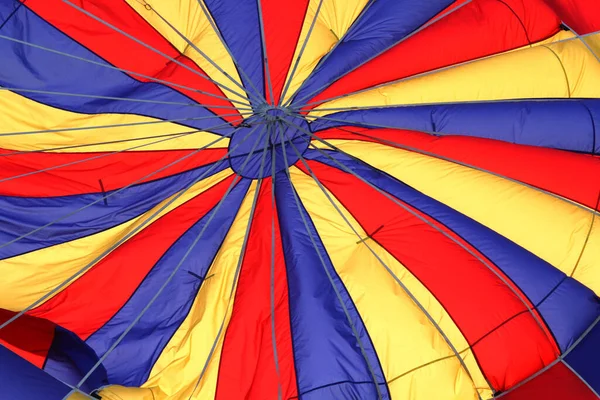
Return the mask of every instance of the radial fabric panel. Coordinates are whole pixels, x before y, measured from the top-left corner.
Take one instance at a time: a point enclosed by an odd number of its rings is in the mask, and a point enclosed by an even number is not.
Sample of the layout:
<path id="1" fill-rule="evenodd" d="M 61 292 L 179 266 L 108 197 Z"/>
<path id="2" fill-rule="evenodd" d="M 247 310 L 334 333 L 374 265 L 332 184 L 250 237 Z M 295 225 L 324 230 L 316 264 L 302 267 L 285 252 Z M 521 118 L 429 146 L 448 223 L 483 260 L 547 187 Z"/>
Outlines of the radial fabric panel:
<path id="1" fill-rule="evenodd" d="M 449 400 L 600 399 L 600 117 L 600 3 L 592 0 L 211 0 L 0 0 L 0 399 L 206 400 L 339 400 Z"/>

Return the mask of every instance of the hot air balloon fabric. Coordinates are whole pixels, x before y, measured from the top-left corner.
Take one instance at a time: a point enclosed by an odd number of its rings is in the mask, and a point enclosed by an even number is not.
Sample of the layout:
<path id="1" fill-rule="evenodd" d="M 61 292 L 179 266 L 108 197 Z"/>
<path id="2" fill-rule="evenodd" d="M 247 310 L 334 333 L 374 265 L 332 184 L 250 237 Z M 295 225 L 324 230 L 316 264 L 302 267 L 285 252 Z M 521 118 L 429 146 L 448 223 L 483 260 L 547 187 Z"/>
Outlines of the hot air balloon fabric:
<path id="1" fill-rule="evenodd" d="M 0 399 L 205 400 L 382 399 L 409 400 L 594 400 L 600 392 L 600 4 L 591 0 L 0 0 Z"/>

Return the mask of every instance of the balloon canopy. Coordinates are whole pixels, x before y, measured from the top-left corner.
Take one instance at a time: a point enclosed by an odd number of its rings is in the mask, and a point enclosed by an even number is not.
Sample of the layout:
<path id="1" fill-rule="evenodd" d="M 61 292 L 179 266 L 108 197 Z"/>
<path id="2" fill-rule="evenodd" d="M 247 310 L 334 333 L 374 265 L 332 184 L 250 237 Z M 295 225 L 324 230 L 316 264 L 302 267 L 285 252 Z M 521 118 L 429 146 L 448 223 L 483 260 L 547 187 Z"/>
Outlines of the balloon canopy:
<path id="1" fill-rule="evenodd" d="M 593 0 L 0 0 L 0 398 L 4 400 L 55 399 L 154 400 L 386 399 L 409 400 L 593 400 L 600 390 L 600 2 Z"/>

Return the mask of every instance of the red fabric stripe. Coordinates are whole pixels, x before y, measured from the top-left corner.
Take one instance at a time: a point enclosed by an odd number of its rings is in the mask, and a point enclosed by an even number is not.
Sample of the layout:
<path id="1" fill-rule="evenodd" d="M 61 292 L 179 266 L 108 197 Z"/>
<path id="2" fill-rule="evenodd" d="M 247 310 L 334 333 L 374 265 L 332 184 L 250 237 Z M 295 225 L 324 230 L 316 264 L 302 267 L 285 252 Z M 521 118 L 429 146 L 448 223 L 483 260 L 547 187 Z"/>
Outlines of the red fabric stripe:
<path id="1" fill-rule="evenodd" d="M 475 257 L 451 240 L 352 175 L 315 161 L 308 162 L 319 179 L 340 201 L 372 237 L 412 272 L 436 297 L 446 309 L 471 345 L 484 373 L 494 388 L 504 389 L 512 386 L 554 360 L 559 351 L 548 332 L 540 328 L 521 300 L 491 271 Z M 430 218 L 413 209 L 417 213 L 442 229 L 482 259 L 486 258 L 457 236 Z M 495 269 L 496 273 L 502 277 L 502 271 Z"/>
<path id="2" fill-rule="evenodd" d="M 0 149 L 0 175 L 0 179 L 11 179 L 0 183 L 0 195 L 30 197 L 60 196 L 103 192 L 99 179 L 105 191 L 119 189 L 193 152 L 193 150 L 169 151 L 127 152 L 115 154 L 44 172 L 36 172 L 41 170 L 96 157 L 104 153 L 33 153 L 7 156 L 1 157 L 14 151 Z M 225 155 L 227 149 L 206 149 L 139 182 L 140 183 L 155 180 L 215 162 Z M 13 179 L 9 178 L 33 172 L 34 174 Z"/>
<path id="3" fill-rule="evenodd" d="M 600 28 L 600 2 L 597 0 L 545 0 L 555 11 L 561 19 L 565 22 L 580 35 L 598 31 Z"/>
<path id="4" fill-rule="evenodd" d="M 23 315 L 7 326 L 0 331 L 0 345 L 4 346 L 18 355 L 40 368 L 42 368 L 53 340 L 55 325 L 48 320 L 36 318 L 27 315 Z M 0 309 L 0 323 L 5 322 L 16 314 L 15 312 Z"/>
<path id="5" fill-rule="evenodd" d="M 271 178 L 266 178 L 262 184 L 238 283 L 232 316 L 226 332 L 219 369 L 216 400 L 241 399 L 277 399 L 278 381 L 281 385 L 282 398 L 287 399 L 297 396 L 297 389 L 294 365 L 288 302 L 287 278 L 277 215 L 271 207 Z M 276 371 L 273 350 L 271 320 L 271 223 L 273 217 L 275 221 L 275 269 L 274 273 L 275 329 L 279 368 L 279 377 Z"/>
<path id="6" fill-rule="evenodd" d="M 222 90 L 213 83 L 170 61 L 166 58 L 130 39 L 120 33 L 88 16 L 63 1 L 27 0 L 25 5 L 58 29 L 115 66 L 160 79 L 224 97 Z M 73 0 L 74 4 L 101 19 L 122 30 L 157 50 L 175 59 L 196 71 L 206 75 L 193 61 L 183 55 L 164 38 L 133 9 L 124 1 L 86 0 Z M 195 91 L 172 87 L 200 103 L 221 106 L 232 106 L 229 101 L 201 94 Z M 217 115 L 233 114 L 236 110 L 207 107 Z M 222 117 L 229 122 L 239 120 L 239 116 Z M 132 74 L 135 79 L 145 82 L 151 81 Z"/>
<path id="7" fill-rule="evenodd" d="M 557 32 L 560 22 L 551 10 L 540 0 L 525 1 L 521 0 L 474 0 L 451 14 L 338 80 L 311 101 L 318 101 L 443 67 L 501 52 L 528 44 L 528 40 L 520 21 L 507 5 L 519 16 L 526 28 L 529 39 L 534 42 L 547 37 Z"/>
<path id="8" fill-rule="evenodd" d="M 428 152 L 478 167 L 534 186 L 559 195 L 590 207 L 599 209 L 597 202 L 599 194 L 597 185 L 592 185 L 600 174 L 600 161 L 589 155 L 539 147 L 514 144 L 494 140 L 459 136 L 449 136 L 437 137 L 424 133 L 404 130 L 382 129 L 367 129 L 351 127 L 349 128 L 334 128 L 319 132 L 318 136 L 324 139 L 349 139 L 380 143 L 393 146 L 390 142 Z M 361 135 L 369 135 L 373 138 Z"/>
<path id="9" fill-rule="evenodd" d="M 566 366 L 561 361 L 551 368 L 537 377 L 511 392 L 500 398 L 503 400 L 533 400 L 537 399 L 550 400 L 598 400 L 597 396 Z"/>
<path id="10" fill-rule="evenodd" d="M 29 314 L 50 320 L 68 330 L 72 331 L 84 340 L 97 330 L 122 307 L 155 264 L 176 240 L 195 223 L 213 208 L 223 196 L 228 186 L 235 177 L 232 176 L 163 216 L 120 246 L 60 293 L 39 307 L 31 310 Z"/>
<path id="11" fill-rule="evenodd" d="M 308 6 L 309 0 L 284 1 L 278 0 L 260 0 L 262 8 L 263 21 L 269 66 L 273 88 L 273 93 L 277 103 L 283 89 L 288 70 L 292 67 L 292 59 L 298 42 Z M 265 79 L 265 92 L 267 97 L 267 101 L 271 101 L 269 92 L 267 79 Z"/>

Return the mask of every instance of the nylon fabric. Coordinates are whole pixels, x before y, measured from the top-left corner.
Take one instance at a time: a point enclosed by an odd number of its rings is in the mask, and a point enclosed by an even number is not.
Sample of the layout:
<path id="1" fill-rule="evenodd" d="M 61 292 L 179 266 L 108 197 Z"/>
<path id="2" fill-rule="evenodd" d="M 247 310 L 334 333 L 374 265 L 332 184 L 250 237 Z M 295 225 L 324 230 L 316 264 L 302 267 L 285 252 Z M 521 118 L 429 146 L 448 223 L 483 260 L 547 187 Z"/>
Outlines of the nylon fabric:
<path id="1" fill-rule="evenodd" d="M 597 367 L 600 309 L 600 14 L 596 0 L 346 0 L 8 0 L 0 1 L 0 354 L 0 399 L 209 400 L 335 400 L 339 399 L 422 400 L 593 400 L 600 392 Z"/>
<path id="2" fill-rule="evenodd" d="M 272 180 L 268 178 L 262 181 L 257 204 L 249 235 L 236 293 L 236 301 L 233 307 L 232 316 L 224 340 L 215 399 L 256 398 L 275 399 L 279 396 L 286 399 L 297 396 L 296 377 L 293 355 L 286 273 L 278 221 L 276 210 L 271 208 Z M 272 219 L 274 217 L 275 249 L 271 249 Z M 271 252 L 274 252 L 274 261 L 273 272 L 270 264 Z M 256 326 L 256 329 L 248 330 L 246 326 Z M 271 296 L 273 296 L 273 311 L 271 307 Z M 241 352 L 245 356 L 240 360 Z M 235 381 L 237 385 L 230 385 Z"/>
<path id="3" fill-rule="evenodd" d="M 15 321 L 15 323 L 8 326 L 0 332 L 0 345 L 39 368 L 43 367 L 49 350 L 54 339 L 54 330 L 55 326 L 49 321 L 32 317 L 28 315 L 24 315 L 23 317 Z M 5 310 L 0 310 L 0 321 L 4 322 L 16 314 Z"/>
<path id="4" fill-rule="evenodd" d="M 540 327 L 539 316 L 527 311 L 533 306 L 522 299 L 522 294 L 492 265 L 466 243 L 443 227 L 435 229 L 365 185 L 329 168 L 313 164 L 318 172 L 348 210 L 352 212 L 367 232 L 397 259 L 401 261 L 437 298 L 463 333 L 474 351 L 483 372 L 495 390 L 501 390 L 518 382 L 544 366 L 549 364 L 558 353 L 555 344 L 543 325 Z M 350 182 L 359 189 L 360 196 L 353 196 L 345 189 Z M 362 211 L 358 205 L 366 201 L 374 208 Z M 498 357 L 497 349 L 503 349 L 501 354 L 511 354 L 505 359 Z M 516 364 L 507 363 L 507 359 L 520 360 Z M 445 263 L 445 268 L 441 270 L 434 267 Z"/>
<path id="5" fill-rule="evenodd" d="M 390 84 L 319 105 L 309 115 L 318 117 L 328 113 L 320 108 L 329 108 L 398 105 L 441 102 L 445 103 L 490 100 L 504 100 L 526 98 L 591 98 L 600 96 L 600 64 L 580 40 L 569 41 L 523 49 L 518 51 L 510 52 L 428 75 Z M 495 82 L 495 85 L 486 85 L 487 82 Z"/>
<path id="6" fill-rule="evenodd" d="M 139 152 L 132 158 L 130 154 L 114 153 L 71 153 L 67 154 L 45 153 L 33 153 L 17 154 L 11 151 L 0 151 L 0 196 L 37 197 L 43 198 L 96 193 L 108 194 L 117 189 L 128 191 L 129 187 L 159 180 L 169 180 L 171 174 L 181 174 L 194 169 L 198 171 L 203 166 L 217 162 L 227 154 L 223 148 L 198 152 L 186 151 L 172 151 L 159 153 L 151 152 Z M 105 203 L 116 201 L 115 196 L 111 196 Z M 102 168 L 102 174 L 97 173 Z"/>
<path id="7" fill-rule="evenodd" d="M 590 269 L 597 269 L 599 265 L 592 255 L 600 240 L 599 231 L 595 230 L 587 237 L 593 215 L 591 211 L 581 209 L 562 200 L 494 176 L 444 161 L 398 149 L 392 149 L 378 144 L 331 140 L 331 144 L 381 170 L 435 199 L 474 219 L 533 253 L 568 275 L 572 272 L 579 257 L 586 260 L 583 264 L 588 273 L 584 276 L 577 270 L 573 277 L 597 293 L 600 293 L 600 280 L 590 274 Z M 469 197 L 460 196 L 461 193 L 469 193 Z M 587 244 L 583 246 L 587 238 Z"/>
<path id="8" fill-rule="evenodd" d="M 395 44 L 452 3 L 454 0 L 433 0 L 426 2 L 421 2 L 417 0 L 381 0 L 370 2 L 367 9 L 343 37 L 339 37 L 340 43 L 331 53 L 327 60 L 307 79 L 298 94 L 299 104 L 308 95 L 322 87 L 328 85 L 348 71 L 384 51 Z"/>
<path id="9" fill-rule="evenodd" d="M 441 137 L 414 131 L 386 129 L 342 128 L 322 131 L 316 135 L 323 139 L 345 139 L 378 143 L 413 151 L 426 153 L 445 158 L 449 161 L 462 163 L 497 174 L 501 176 L 522 182 L 569 199 L 590 208 L 597 208 L 598 189 L 591 185 L 600 174 L 600 162 L 592 157 L 575 153 L 530 146 L 512 145 L 505 142 L 451 135 Z"/>
<path id="10" fill-rule="evenodd" d="M 335 268 L 353 300 L 364 321 L 381 361 L 383 372 L 389 385 L 392 398 L 478 399 L 476 387 L 481 389 L 478 394 L 485 399 L 492 394 L 476 362 L 465 338 L 439 302 L 415 276 L 377 242 L 368 238 L 368 234 L 330 191 L 328 194 L 345 217 L 365 241 L 361 242 L 328 199 L 311 176 L 292 168 L 290 172 L 294 186 L 298 191 Z M 459 355 L 464 358 L 475 383 L 473 383 L 442 336 L 402 289 L 369 248 L 385 263 L 427 310 L 458 351 L 465 350 Z M 445 363 L 436 360 L 448 358 Z"/>
<path id="11" fill-rule="evenodd" d="M 108 323 L 117 311 L 124 306 L 156 264 L 186 230 L 190 229 L 196 220 L 194 216 L 206 214 L 210 208 L 214 207 L 225 192 L 234 177 L 229 178 L 219 182 L 204 192 L 161 217 L 123 244 L 107 255 L 81 277 L 44 304 L 30 311 L 30 314 L 48 319 L 86 339 L 97 330 Z M 95 301 L 95 294 L 87 290 L 91 282 L 108 297 L 102 304 Z M 128 272 L 125 277 L 121 273 L 126 267 Z M 77 303 L 68 300 L 76 297 Z"/>
<path id="12" fill-rule="evenodd" d="M 54 339 L 44 363 L 43 370 L 49 373 L 54 377 L 71 386 L 76 386 L 87 372 L 97 363 L 99 359 L 96 353 L 88 346 L 74 333 L 56 325 Z M 84 393 L 90 393 L 96 388 L 107 385 L 108 381 L 106 370 L 103 365 L 94 370 L 91 374 L 79 388 Z"/>
<path id="13" fill-rule="evenodd" d="M 118 385 L 111 385 L 101 389 L 98 394 L 100 395 L 102 399 L 113 400 L 121 400 L 125 399 L 138 400 L 155 400 L 156 398 L 152 389 L 148 388 L 126 387 Z"/>
<path id="14" fill-rule="evenodd" d="M 454 239 L 456 244 L 462 243 L 466 250 L 472 247 L 491 262 L 491 267 L 497 266 L 537 309 L 543 320 L 548 326 L 561 349 L 567 349 L 600 314 L 600 307 L 593 292 L 585 286 L 564 274 L 543 260 L 504 237 L 477 222 L 384 173 L 340 153 L 332 153 L 324 155 L 317 151 L 307 154 L 307 158 L 340 169 L 339 163 L 361 178 L 380 190 L 412 208 L 440 230 L 450 234 Z M 331 169 L 328 175 L 321 174 L 321 178 L 328 182 L 328 187 L 336 187 L 339 193 L 340 187 L 333 183 L 342 176 L 346 186 L 361 183 Z M 378 234 L 384 229 L 376 218 L 366 218 L 363 223 L 376 224 L 369 229 Z M 412 247 L 422 246 L 429 241 L 422 240 Z M 355 201 L 352 197 L 348 196 L 345 201 Z M 389 239 L 389 234 L 382 237 Z M 435 261 L 430 265 L 438 265 Z M 579 312 L 573 313 L 574 308 Z M 410 240 L 414 240 L 410 234 Z"/>
<path id="15" fill-rule="evenodd" d="M 149 0 L 140 1 L 132 0 L 127 0 L 128 4 L 175 47 L 180 53 L 192 60 L 208 77 L 224 86 L 239 92 L 243 92 L 232 80 L 241 86 L 242 81 L 233 61 L 219 37 L 212 27 L 209 20 L 199 4 L 199 0 L 178 0 L 175 4 Z M 209 61 L 199 53 L 165 22 L 159 17 L 161 16 L 166 20 L 205 54 L 213 63 Z M 250 106 L 250 100 L 242 98 L 238 95 L 226 90 L 222 90 L 224 96 L 235 101 L 242 101 L 246 107 Z M 225 71 L 229 77 L 219 70 Z M 217 69 L 213 64 L 219 65 Z"/>
<path id="16" fill-rule="evenodd" d="M 545 0 L 547 4 L 551 6 L 559 16 L 580 34 L 585 34 L 599 30 L 600 30 L 600 21 L 595 17 L 600 15 L 600 4 L 593 0 Z"/>
<path id="17" fill-rule="evenodd" d="M 17 399 L 24 395 L 33 398 L 45 398 L 60 399 L 64 398 L 69 394 L 71 389 L 67 386 L 23 359 L 1 345 L 0 346 L 0 360 L 1 394 L 7 398 Z M 81 394 L 77 396 L 70 397 L 69 400 L 81 400 Z"/>
<path id="18" fill-rule="evenodd" d="M 596 400 L 598 397 L 574 374 L 562 363 L 558 363 L 548 370 L 522 386 L 501 397 L 501 399 L 508 400 L 528 400 L 535 396 L 540 396 L 546 400 L 561 400 L 572 397 L 583 400 Z"/>
<path id="19" fill-rule="evenodd" d="M 527 45 L 529 41 L 537 42 L 557 32 L 560 21 L 556 16 L 542 1 L 499 0 L 473 0 L 446 15 L 406 40 L 402 41 L 380 55 L 341 77 L 320 93 L 307 101 L 318 102 L 329 98 L 363 89 L 402 78 L 494 54 Z M 409 57 L 411 61 L 399 63 L 395 61 Z M 432 46 L 436 48 L 436 52 L 428 51 Z M 525 23 L 526 33 L 521 24 Z"/>
<path id="20" fill-rule="evenodd" d="M 232 178 L 220 181 L 218 185 L 196 198 L 200 200 L 195 209 L 185 209 L 186 217 L 197 221 L 194 225 L 182 233 L 155 264 L 136 290 L 114 316 L 88 338 L 86 342 L 99 354 L 104 354 L 108 348 L 138 314 L 158 290 L 171 272 L 173 263 L 177 264 L 203 229 L 204 233 L 171 282 L 142 318 L 136 328 L 126 336 L 115 351 L 103 363 L 110 372 L 110 381 L 129 386 L 140 386 L 146 381 L 154 364 L 173 335 L 190 312 L 194 298 L 205 281 L 212 279 L 208 271 L 235 217 L 230 209 L 239 209 L 249 187 L 250 181 L 239 181 L 231 191 L 208 226 L 208 220 L 215 211 L 215 205 L 221 198 L 225 190 L 231 183 Z M 160 237 L 160 229 L 170 231 L 179 228 L 173 221 L 165 221 L 167 226 L 157 227 L 156 236 Z M 130 354 L 132 360 L 126 365 L 119 361 L 124 354 Z M 150 249 L 151 244 L 145 246 Z M 144 337 L 143 342 L 138 339 Z"/>
<path id="21" fill-rule="evenodd" d="M 376 108 L 336 113 L 327 117 L 332 119 L 320 119 L 312 122 L 311 127 L 314 132 L 330 127 L 349 125 L 367 127 L 380 125 L 386 127 L 420 131 L 443 135 L 457 135 L 493 139 L 509 143 L 552 148 L 584 153 L 598 154 L 600 150 L 600 102 L 594 98 L 587 100 L 555 100 L 480 102 L 402 107 Z"/>
<path id="22" fill-rule="evenodd" d="M 585 338 L 565 357 L 564 361 L 567 366 L 573 370 L 598 393 L 600 390 L 600 380 L 596 372 L 596 367 L 594 361 L 598 353 L 598 344 L 600 341 L 600 327 L 597 323 Z"/>
<path id="23" fill-rule="evenodd" d="M 188 97 L 162 84 L 154 82 L 141 82 L 117 70 L 100 66 L 106 63 L 103 59 L 55 28 L 23 5 L 2 28 L 2 34 L 12 38 L 93 61 L 93 64 L 42 49 L 0 38 L 0 50 L 4 54 L 3 67 L 0 71 L 0 87 L 31 90 L 35 92 L 21 92 L 25 97 L 48 106 L 82 114 L 132 114 L 164 119 L 176 119 L 194 117 L 215 117 L 215 113 L 195 103 Z M 227 121 L 219 118 L 213 120 L 189 121 L 191 126 L 200 130 Z M 231 109 L 219 108 L 217 112 L 231 114 Z M 8 7 L 8 2 L 0 3 L 0 8 Z M 232 121 L 236 119 L 230 117 L 225 117 Z M 219 132 L 227 132 L 225 128 Z M 65 4 L 61 1 L 56 3 Z"/>
<path id="24" fill-rule="evenodd" d="M 261 101 L 264 97 L 264 74 L 262 62 L 263 56 L 260 32 L 257 0 L 202 0 L 208 9 L 214 21 L 236 62 L 239 72 L 243 71 L 242 79 L 247 92 L 260 96 Z"/>
<path id="25" fill-rule="evenodd" d="M 76 148 L 55 150 L 62 152 L 91 152 L 124 150 L 142 144 L 148 144 L 137 151 L 191 149 L 205 146 L 220 137 L 210 132 L 199 132 L 152 145 L 148 143 L 158 139 L 153 136 L 174 134 L 194 131 L 194 128 L 186 127 L 187 120 L 179 123 L 163 122 L 159 119 L 135 115 L 119 114 L 90 114 L 73 112 L 45 105 L 9 91 L 0 91 L 0 114 L 3 123 L 0 129 L 0 134 L 50 130 L 55 130 L 59 132 L 8 135 L 0 136 L 0 148 L 18 151 L 48 150 L 68 146 L 81 146 Z M 207 127 L 225 124 L 219 117 L 214 116 L 204 121 L 188 121 L 193 125 L 200 123 Z M 225 138 L 210 147 L 217 148 L 227 147 L 229 139 Z M 135 124 L 137 123 L 144 125 L 103 128 L 101 126 L 120 124 Z M 98 143 L 114 140 L 126 140 L 128 139 L 143 139 L 102 145 Z M 65 131 L 73 128 L 86 128 L 82 130 Z M 192 112 L 188 112 L 184 118 L 191 118 Z"/>
<path id="26" fill-rule="evenodd" d="M 292 67 L 287 73 L 286 84 L 289 80 L 289 88 L 284 98 L 280 99 L 282 104 L 289 101 L 291 97 L 313 71 L 320 61 L 344 36 L 369 2 L 368 0 L 310 0 L 296 49 L 294 53 Z M 317 17 L 314 27 L 307 42 L 304 52 L 299 60 L 297 69 L 292 77 L 291 74 L 307 36 L 315 16 Z M 320 4 L 322 5 L 317 16 L 317 10 Z"/>
<path id="27" fill-rule="evenodd" d="M 153 208 L 166 198 L 184 189 L 193 183 L 197 174 L 214 175 L 226 169 L 229 165 L 225 160 L 158 180 L 130 186 L 118 192 L 71 195 L 56 197 L 34 197 L 26 198 L 7 196 L 0 197 L 0 203 L 6 211 L 0 219 L 3 228 L 0 232 L 0 237 L 4 246 L 0 248 L 0 256 L 4 259 L 61 244 L 110 229 L 141 215 Z M 94 180 L 101 189 L 101 182 Z"/>
<path id="28" fill-rule="evenodd" d="M 47 2 L 43 0 L 28 1 L 23 10 L 30 8 L 45 21 L 38 22 L 37 18 L 28 17 L 27 25 L 30 30 L 39 34 L 40 29 L 51 33 L 54 40 L 40 39 L 35 42 L 49 48 L 63 50 L 67 53 L 102 62 L 102 58 L 120 68 L 188 87 L 192 87 L 198 90 L 181 89 L 160 84 L 160 88 L 183 99 L 192 99 L 200 104 L 230 107 L 231 103 L 224 99 L 213 96 L 223 96 L 223 90 L 205 78 L 206 74 L 189 59 L 181 54 L 163 37 L 124 1 L 108 5 L 104 1 L 92 0 L 83 0 L 76 3 L 64 1 Z M 105 67 L 98 75 L 105 79 L 98 80 L 88 77 L 87 84 L 95 81 L 98 88 L 95 94 L 102 93 L 101 88 L 106 88 L 110 75 Z M 92 67 L 91 64 L 75 60 L 74 68 L 85 69 L 80 73 L 89 73 L 101 67 Z M 69 83 L 64 83 L 63 87 L 85 87 L 85 84 L 74 85 L 73 70 L 63 71 L 71 76 Z M 145 82 L 144 89 L 156 85 L 147 78 L 131 75 L 138 81 Z M 42 53 L 46 56 L 45 70 L 49 68 L 54 59 L 46 53 Z M 210 110 L 217 114 L 229 114 L 226 110 L 215 108 Z M 65 64 L 64 56 L 58 56 L 57 65 Z M 232 117 L 223 117 L 227 120 L 233 121 Z M 30 56 L 37 53 L 30 50 Z M 111 92 L 121 93 L 123 89 Z M 197 90 L 214 95 L 209 96 Z M 146 43 L 144 47 L 139 41 Z M 112 43 L 120 43 L 113 47 Z M 38 65 L 34 61 L 30 65 Z M 49 83 L 54 79 L 46 79 Z"/>
<path id="29" fill-rule="evenodd" d="M 309 0 L 300 0 L 292 2 L 283 2 L 276 0 L 259 0 L 262 8 L 262 19 L 266 49 L 263 49 L 265 55 L 268 59 L 268 72 L 265 64 L 265 75 L 270 71 L 273 96 L 272 100 L 267 79 L 265 83 L 266 87 L 267 103 L 277 104 L 281 96 L 286 78 L 294 63 L 294 54 L 308 8 Z"/>
<path id="30" fill-rule="evenodd" d="M 84 237 L 62 244 L 44 248 L 37 251 L 6 259 L 0 261 L 0 270 L 3 276 L 0 306 L 7 310 L 19 311 L 25 308 L 49 292 L 74 273 L 95 259 L 112 245 L 116 243 L 139 226 L 164 205 L 174 196 L 170 196 L 145 213 L 124 223 L 96 234 Z M 154 217 L 153 221 L 206 190 L 231 174 L 230 169 L 224 171 L 196 184 Z"/>
<path id="31" fill-rule="evenodd" d="M 390 398 L 379 360 L 363 321 L 345 286 L 336 272 L 310 217 L 301 202 L 297 205 L 293 187 L 285 172 L 279 172 L 276 178 L 276 199 L 288 279 L 288 290 L 290 302 L 291 329 L 299 397 L 312 399 L 325 398 L 378 398 L 380 393 L 383 399 Z M 375 388 L 374 379 L 379 385 L 379 394 Z M 317 318 L 320 324 L 312 324 Z"/>
<path id="32" fill-rule="evenodd" d="M 225 321 L 225 330 L 231 317 L 232 308 L 228 301 L 231 289 L 236 287 L 238 282 L 234 280 L 236 267 L 244 239 L 245 231 L 249 221 L 251 205 L 257 185 L 252 184 L 220 249 L 208 272 L 212 277 L 203 284 L 188 315 L 171 339 L 155 363 L 149 378 L 141 387 L 151 389 L 155 400 L 165 399 L 182 400 L 190 398 L 195 399 L 213 399 L 215 395 L 218 369 L 220 362 L 223 340 L 223 332 L 218 338 L 218 333 L 221 322 Z M 216 339 L 216 346 L 211 357 L 208 356 Z M 200 378 L 205 363 L 208 363 L 204 376 Z"/>

